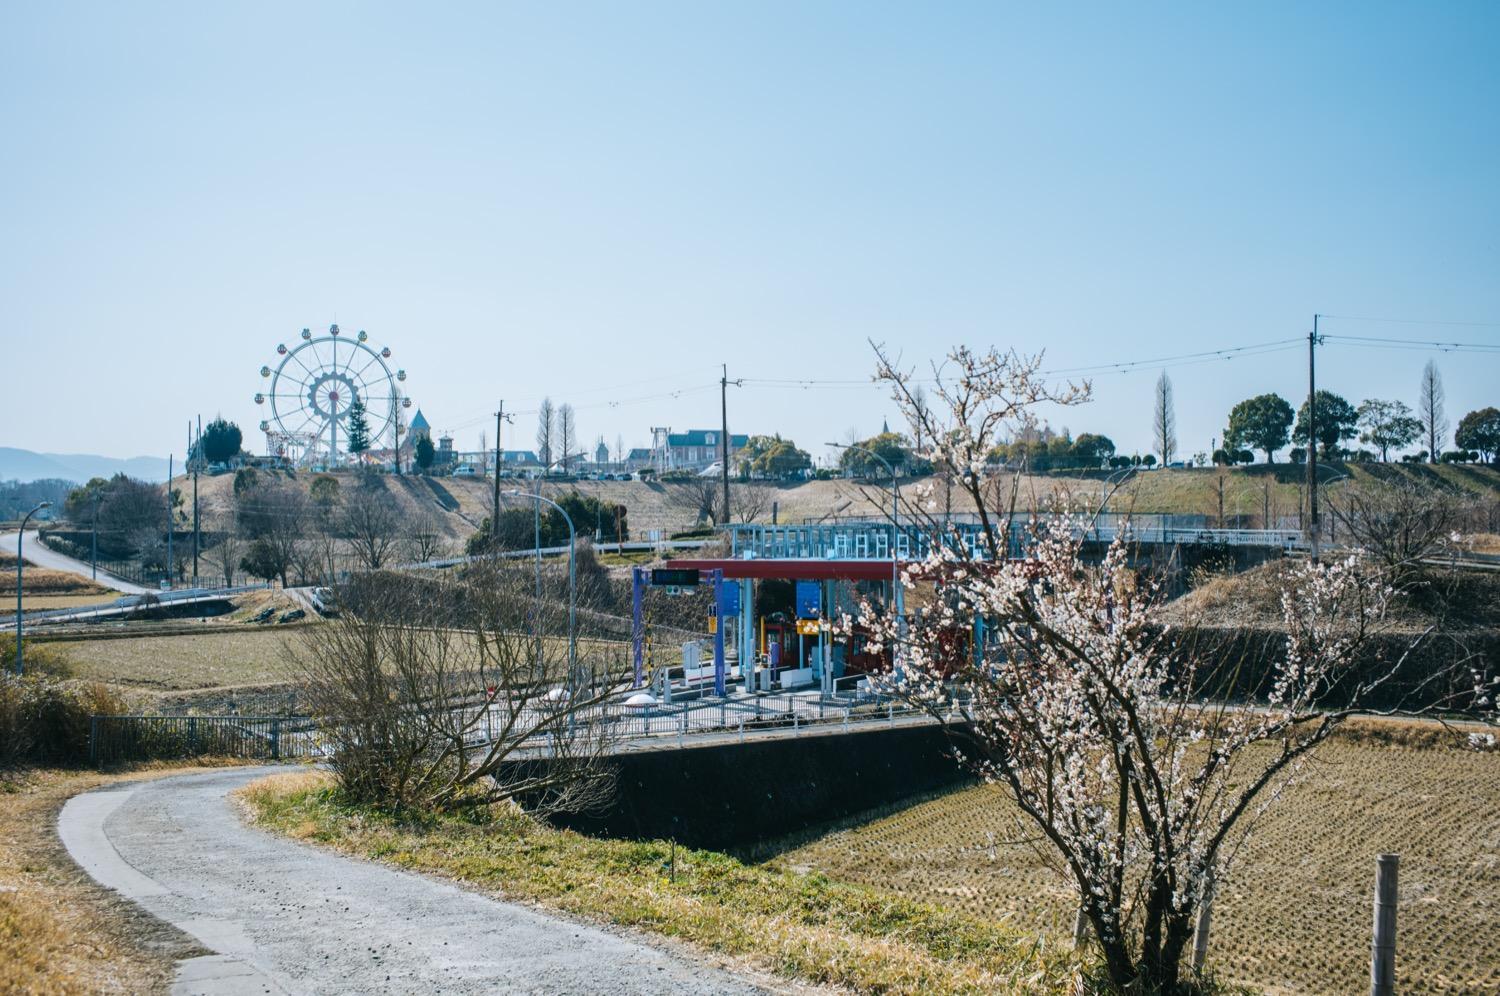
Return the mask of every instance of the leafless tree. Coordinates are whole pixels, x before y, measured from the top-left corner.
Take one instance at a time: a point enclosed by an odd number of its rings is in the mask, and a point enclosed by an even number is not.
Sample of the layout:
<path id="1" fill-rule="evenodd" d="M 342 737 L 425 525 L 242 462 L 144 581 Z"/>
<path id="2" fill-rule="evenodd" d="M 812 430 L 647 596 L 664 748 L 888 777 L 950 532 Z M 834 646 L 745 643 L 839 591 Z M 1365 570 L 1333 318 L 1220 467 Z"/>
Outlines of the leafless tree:
<path id="1" fill-rule="evenodd" d="M 236 515 L 246 534 L 255 541 L 255 548 L 268 560 L 267 567 L 273 567 L 285 587 L 289 582 L 288 572 L 295 565 L 300 552 L 299 548 L 315 517 L 306 493 L 294 483 L 269 477 L 246 491 L 237 500 Z"/>
<path id="2" fill-rule="evenodd" d="M 299 539 L 293 547 L 291 564 L 301 582 L 305 584 L 332 584 L 334 576 L 329 568 L 330 561 L 324 555 L 325 534 L 317 531 Z"/>
<path id="3" fill-rule="evenodd" d="M 315 565 L 313 576 L 325 584 L 331 584 L 339 577 L 339 566 L 346 558 L 343 541 L 338 534 L 336 523 L 328 519 L 324 519 L 319 526 L 311 531 L 304 542 L 309 549 L 312 561 Z"/>
<path id="4" fill-rule="evenodd" d="M 332 748 L 331 767 L 349 796 L 402 809 L 457 809 L 513 800 L 536 812 L 588 809 L 613 791 L 609 727 L 596 720 L 599 707 L 627 677 L 626 654 L 592 653 L 586 666 L 568 674 L 565 617 L 552 602 L 538 618 L 529 565 L 490 562 L 449 583 L 414 588 L 409 579 L 375 572 L 340 590 L 341 616 L 304 632 L 302 645 L 291 649 L 292 667 Z"/>
<path id="5" fill-rule="evenodd" d="M 1423 562 L 1450 553 L 1454 535 L 1464 518 L 1465 500 L 1450 490 L 1415 481 L 1395 479 L 1390 481 L 1366 480 L 1348 484 L 1328 498 L 1330 511 L 1363 551 L 1387 570 L 1396 585 L 1401 586 L 1423 570 Z"/>
<path id="6" fill-rule="evenodd" d="M 236 527 L 232 526 L 222 533 L 218 543 L 207 549 L 204 555 L 208 562 L 216 567 L 226 588 L 232 586 L 243 554 L 243 544 Z"/>
<path id="7" fill-rule="evenodd" d="M 706 522 L 711 525 L 720 525 L 726 518 L 721 515 L 722 495 L 719 481 L 714 477 L 694 477 L 665 482 L 664 499 L 669 507 L 691 515 L 695 524 Z"/>
<path id="8" fill-rule="evenodd" d="M 536 438 L 538 458 L 544 470 L 550 467 L 554 459 L 553 451 L 554 447 L 557 415 L 556 410 L 550 398 L 543 398 L 538 410 L 538 424 Z"/>
<path id="9" fill-rule="evenodd" d="M 389 495 L 382 489 L 360 489 L 345 498 L 340 518 L 340 526 L 358 563 L 367 570 L 378 570 L 387 564 L 397 548 L 400 538 L 400 515 Z"/>
<path id="10" fill-rule="evenodd" d="M 561 451 L 560 455 L 563 470 L 566 475 L 570 470 L 570 463 L 578 443 L 575 419 L 573 407 L 568 403 L 564 403 L 558 408 L 557 419 L 557 433 Z"/>
<path id="11" fill-rule="evenodd" d="M 1427 445 L 1429 463 L 1436 463 L 1439 459 L 1442 442 L 1447 436 L 1449 424 L 1445 414 L 1445 392 L 1440 373 L 1434 361 L 1429 360 L 1424 367 L 1419 391 L 1418 416 Z"/>
<path id="12" fill-rule="evenodd" d="M 446 551 L 449 544 L 441 522 L 435 514 L 429 510 L 423 510 L 415 516 L 407 532 L 406 541 L 409 558 L 418 563 L 424 563 L 441 557 Z"/>
<path id="13" fill-rule="evenodd" d="M 1171 380 L 1163 370 L 1155 385 L 1153 396 L 1153 411 L 1152 420 L 1155 451 L 1159 453 L 1163 467 L 1169 465 L 1177 446 L 1174 392 Z"/>
<path id="14" fill-rule="evenodd" d="M 617 434 L 614 451 L 616 463 L 620 465 L 620 469 L 623 469 L 626 461 L 626 453 L 623 440 L 623 436 Z"/>
<path id="15" fill-rule="evenodd" d="M 732 500 L 735 516 L 743 523 L 753 522 L 768 515 L 778 495 L 777 489 L 763 484 L 748 482 L 740 482 L 732 492 Z"/>
<path id="16" fill-rule="evenodd" d="M 913 432 L 914 454 L 921 455 L 924 451 L 924 428 L 928 418 L 928 402 L 925 388 L 918 384 L 912 389 L 912 407 L 917 416 L 911 427 Z"/>

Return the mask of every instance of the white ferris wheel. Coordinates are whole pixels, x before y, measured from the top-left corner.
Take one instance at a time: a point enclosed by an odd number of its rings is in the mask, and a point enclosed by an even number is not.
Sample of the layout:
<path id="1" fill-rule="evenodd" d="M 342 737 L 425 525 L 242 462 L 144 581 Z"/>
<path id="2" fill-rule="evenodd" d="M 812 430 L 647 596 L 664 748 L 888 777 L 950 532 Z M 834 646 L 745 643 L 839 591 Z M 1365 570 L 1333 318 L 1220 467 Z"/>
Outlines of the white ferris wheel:
<path id="1" fill-rule="evenodd" d="M 361 329 L 353 338 L 343 336 L 336 323 L 324 335 L 314 336 L 309 328 L 300 330 L 301 341 L 293 346 L 277 345 L 278 362 L 260 367 L 261 376 L 269 381 L 268 390 L 255 394 L 255 403 L 270 406 L 269 417 L 259 423 L 274 450 L 303 464 L 326 462 L 329 466 L 339 464 L 341 451 L 346 453 L 350 413 L 356 402 L 363 404 L 370 449 L 396 448 L 400 429 L 399 409 L 411 407 L 410 399 L 402 396 L 399 384 L 407 379 L 405 370 L 390 368 L 391 348 L 369 346 L 367 333 Z"/>

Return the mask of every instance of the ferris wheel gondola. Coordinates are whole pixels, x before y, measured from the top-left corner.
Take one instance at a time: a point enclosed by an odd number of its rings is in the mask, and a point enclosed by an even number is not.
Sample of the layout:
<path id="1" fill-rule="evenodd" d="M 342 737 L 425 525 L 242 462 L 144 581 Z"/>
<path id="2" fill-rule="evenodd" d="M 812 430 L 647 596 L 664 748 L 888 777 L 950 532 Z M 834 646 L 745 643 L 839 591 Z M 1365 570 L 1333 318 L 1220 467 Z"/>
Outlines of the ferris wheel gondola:
<path id="1" fill-rule="evenodd" d="M 316 336 L 304 327 L 296 345 L 277 344 L 278 363 L 260 367 L 261 377 L 269 381 L 267 389 L 254 395 L 257 405 L 270 405 L 269 417 L 262 422 L 264 430 L 283 438 L 312 440 L 303 453 L 301 462 L 316 462 L 320 458 L 331 464 L 339 463 L 341 439 L 347 440 L 350 413 L 356 403 L 363 404 L 370 447 L 396 446 L 398 411 L 404 402 L 397 384 L 407 378 L 404 370 L 393 370 L 387 361 L 392 354 L 388 346 L 377 350 L 368 344 L 368 335 L 362 329 L 352 340 L 331 324 L 326 334 Z"/>

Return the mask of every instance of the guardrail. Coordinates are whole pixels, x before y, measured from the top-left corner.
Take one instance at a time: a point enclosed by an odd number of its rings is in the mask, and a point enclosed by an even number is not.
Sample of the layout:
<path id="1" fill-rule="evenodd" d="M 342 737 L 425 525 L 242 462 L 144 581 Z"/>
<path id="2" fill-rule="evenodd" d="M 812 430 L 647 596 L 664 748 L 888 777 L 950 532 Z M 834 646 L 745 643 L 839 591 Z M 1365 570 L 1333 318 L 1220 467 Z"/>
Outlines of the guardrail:
<path id="1" fill-rule="evenodd" d="M 570 547 L 566 545 L 539 548 L 535 547 L 491 553 L 444 558 L 421 562 L 396 565 L 396 569 L 439 569 L 496 559 L 518 559 L 538 556 L 553 556 L 566 554 Z M 596 553 L 646 552 L 660 550 L 697 549 L 709 544 L 710 540 L 662 540 L 648 541 L 603 542 L 592 545 Z"/>
<path id="2" fill-rule="evenodd" d="M 614 701 L 576 715 L 585 734 L 608 738 L 620 750 L 661 745 L 684 747 L 698 738 L 774 734 L 797 736 L 882 723 L 920 714 L 915 710 L 889 700 L 870 697 L 831 698 L 785 693 L 692 701 L 641 707 Z M 215 756 L 268 761 L 316 759 L 327 756 L 327 742 L 310 717 L 174 716 L 100 716 L 91 718 L 90 759 L 96 764 Z M 495 731 L 505 728 L 504 704 L 468 710 L 469 746 L 480 747 L 495 740 Z M 551 748 L 549 735 L 539 735 L 518 746 L 544 756 Z M 534 726 L 542 710 L 527 707 L 538 715 L 521 726 Z"/>
<path id="3" fill-rule="evenodd" d="M 140 611 L 219 600 L 233 595 L 268 588 L 264 583 L 220 588 L 198 588 L 180 589 L 145 595 L 127 595 L 100 605 L 85 607 L 23 611 L 23 620 L 28 624 L 44 622 L 70 621 L 124 615 Z M 14 629 L 14 615 L 8 617 L 0 616 L 0 630 Z"/>

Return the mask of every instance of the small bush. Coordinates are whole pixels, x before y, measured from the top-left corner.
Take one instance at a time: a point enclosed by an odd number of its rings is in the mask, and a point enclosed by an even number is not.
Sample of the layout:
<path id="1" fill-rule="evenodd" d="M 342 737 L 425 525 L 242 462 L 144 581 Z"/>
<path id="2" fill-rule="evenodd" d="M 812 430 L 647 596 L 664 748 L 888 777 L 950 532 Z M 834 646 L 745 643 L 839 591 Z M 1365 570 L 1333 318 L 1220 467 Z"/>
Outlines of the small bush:
<path id="1" fill-rule="evenodd" d="M 26 672 L 45 676 L 55 679 L 71 678 L 72 672 L 71 665 L 66 656 L 59 652 L 52 644 L 40 644 L 28 639 L 24 642 L 23 665 Z M 15 654 L 16 646 L 13 638 L 0 640 L 0 671 L 11 675 L 15 670 Z"/>
<path id="2" fill-rule="evenodd" d="M 99 683 L 58 680 L 44 673 L 34 672 L 22 677 L 7 673 L 0 677 L 0 767 L 28 763 L 55 765 L 81 764 L 87 761 L 89 749 L 90 718 L 95 715 L 125 713 L 127 705 L 119 694 Z"/>

